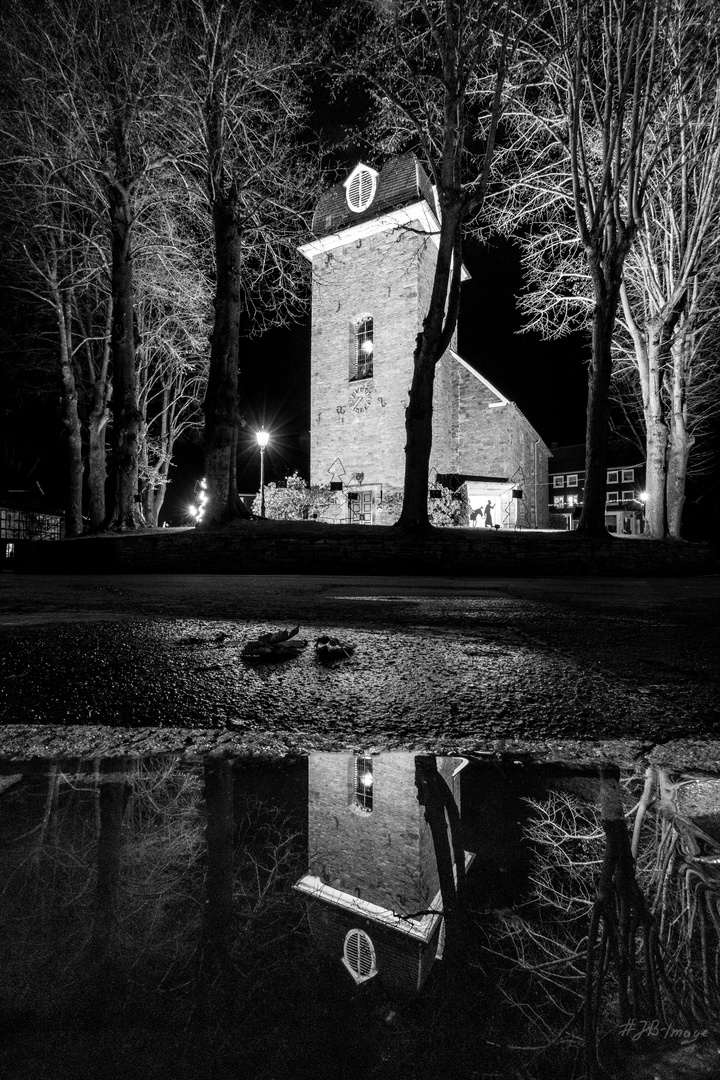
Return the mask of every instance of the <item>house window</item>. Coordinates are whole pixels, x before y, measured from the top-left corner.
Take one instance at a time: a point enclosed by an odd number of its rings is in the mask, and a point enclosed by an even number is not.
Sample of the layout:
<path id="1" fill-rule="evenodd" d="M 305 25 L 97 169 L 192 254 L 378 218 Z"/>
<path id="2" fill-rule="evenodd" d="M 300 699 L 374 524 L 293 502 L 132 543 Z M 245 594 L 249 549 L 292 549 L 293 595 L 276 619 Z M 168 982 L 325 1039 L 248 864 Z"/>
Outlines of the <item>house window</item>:
<path id="1" fill-rule="evenodd" d="M 342 962 L 358 985 L 359 984 L 372 978 L 377 972 L 376 956 L 373 944 L 368 934 L 359 929 L 351 929 L 345 937 Z"/>
<path id="2" fill-rule="evenodd" d="M 635 500 L 635 490 L 622 490 L 621 502 L 630 502 Z"/>
<path id="3" fill-rule="evenodd" d="M 349 210 L 359 214 L 369 207 L 375 195 L 377 185 L 378 173 L 367 166 L 359 163 L 344 182 L 346 190 L 346 199 Z"/>
<path id="4" fill-rule="evenodd" d="M 564 476 L 560 475 L 554 475 L 553 478 L 553 488 L 564 488 Z"/>
<path id="5" fill-rule="evenodd" d="M 554 496 L 553 503 L 554 507 L 560 508 L 564 507 L 565 503 L 564 496 L 560 495 L 561 496 Z"/>
<path id="6" fill-rule="evenodd" d="M 567 487 L 578 487 L 578 474 L 571 474 L 567 476 Z"/>
<path id="7" fill-rule="evenodd" d="M 362 316 L 353 323 L 351 327 L 350 356 L 350 381 L 372 378 L 373 374 L 374 340 L 373 319 L 369 316 Z"/>
<path id="8" fill-rule="evenodd" d="M 622 483 L 630 483 L 634 482 L 634 469 L 628 469 L 622 470 Z"/>
<path id="9" fill-rule="evenodd" d="M 366 813 L 372 812 L 373 806 L 373 765 L 371 756 L 357 756 L 355 760 L 354 775 L 354 804 L 357 809 Z"/>
<path id="10" fill-rule="evenodd" d="M 607 492 L 606 502 L 609 504 L 617 504 L 619 501 L 619 496 L 618 492 Z"/>
<path id="11" fill-rule="evenodd" d="M 616 470 L 612 470 L 607 472 L 607 484 L 615 484 L 619 483 L 619 472 Z"/>

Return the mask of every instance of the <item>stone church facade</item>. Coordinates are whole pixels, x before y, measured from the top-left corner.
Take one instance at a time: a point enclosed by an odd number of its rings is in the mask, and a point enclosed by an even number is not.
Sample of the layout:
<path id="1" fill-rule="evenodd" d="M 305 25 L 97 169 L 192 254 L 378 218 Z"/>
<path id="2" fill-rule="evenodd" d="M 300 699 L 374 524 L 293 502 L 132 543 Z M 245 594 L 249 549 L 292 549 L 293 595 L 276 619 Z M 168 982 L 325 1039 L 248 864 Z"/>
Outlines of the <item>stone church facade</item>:
<path id="1" fill-rule="evenodd" d="M 416 788 L 415 755 L 403 752 L 376 755 L 310 754 L 308 761 L 308 871 L 294 886 L 307 902 L 308 919 L 317 948 L 358 984 L 374 979 L 387 987 L 408 991 L 420 991 L 437 959 L 442 956 L 444 941 L 441 893 L 433 838 Z M 461 814 L 460 775 L 465 759 L 454 757 L 437 757 L 437 769 Z M 465 867 L 471 865 L 475 855 L 465 851 Z"/>
<path id="2" fill-rule="evenodd" d="M 417 159 L 410 154 L 390 159 L 379 173 L 362 163 L 320 199 L 313 220 L 313 239 L 299 250 L 312 262 L 311 427 L 311 484 L 332 484 L 337 493 L 332 515 L 336 520 L 380 523 L 387 520 L 383 505 L 388 494 L 402 489 L 405 459 L 405 410 L 412 373 L 412 354 L 429 302 L 437 253 L 438 212 L 433 187 Z M 471 508 L 478 509 L 488 498 L 494 505 L 494 525 L 547 526 L 548 448 L 519 409 L 460 357 L 453 342 L 436 369 L 430 489 L 439 484 L 455 488 L 466 482 Z"/>

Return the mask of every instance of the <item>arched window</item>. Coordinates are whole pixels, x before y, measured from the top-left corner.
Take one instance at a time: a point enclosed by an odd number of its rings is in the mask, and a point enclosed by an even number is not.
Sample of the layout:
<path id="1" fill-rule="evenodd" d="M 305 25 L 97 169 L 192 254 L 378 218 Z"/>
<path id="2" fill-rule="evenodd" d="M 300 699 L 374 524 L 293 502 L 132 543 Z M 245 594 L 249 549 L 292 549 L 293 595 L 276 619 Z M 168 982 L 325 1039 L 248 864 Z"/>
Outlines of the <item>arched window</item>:
<path id="1" fill-rule="evenodd" d="M 367 933 L 359 929 L 351 929 L 345 938 L 342 962 L 350 973 L 356 983 L 360 984 L 377 974 L 376 956 L 373 944 Z"/>
<path id="2" fill-rule="evenodd" d="M 373 812 L 373 765 L 371 756 L 356 756 L 355 760 L 354 775 L 354 803 L 355 807 L 367 813 Z"/>
<path id="3" fill-rule="evenodd" d="M 377 184 L 378 173 L 366 165 L 359 163 L 344 182 L 346 190 L 346 199 L 349 209 L 356 213 L 360 213 L 369 207 L 375 195 Z"/>
<path id="4" fill-rule="evenodd" d="M 365 315 L 357 319 L 351 327 L 350 370 L 350 380 L 371 378 L 373 374 L 374 343 L 373 334 L 373 318 Z"/>

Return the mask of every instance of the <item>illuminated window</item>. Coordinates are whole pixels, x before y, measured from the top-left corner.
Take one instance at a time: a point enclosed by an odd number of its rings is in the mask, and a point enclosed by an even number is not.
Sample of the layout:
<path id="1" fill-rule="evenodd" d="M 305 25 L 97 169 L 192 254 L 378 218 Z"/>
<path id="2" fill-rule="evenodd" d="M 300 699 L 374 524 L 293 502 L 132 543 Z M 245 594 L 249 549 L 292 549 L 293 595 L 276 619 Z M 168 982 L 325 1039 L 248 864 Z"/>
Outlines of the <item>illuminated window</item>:
<path id="1" fill-rule="evenodd" d="M 373 374 L 374 342 L 373 319 L 368 315 L 363 315 L 354 322 L 351 326 L 350 357 L 350 381 L 372 378 Z"/>
<path id="2" fill-rule="evenodd" d="M 354 804 L 357 809 L 367 813 L 373 812 L 373 765 L 371 756 L 359 756 L 355 758 L 354 775 Z"/>
<path id="3" fill-rule="evenodd" d="M 553 506 L 563 508 L 565 504 L 564 496 L 560 495 L 561 496 L 554 496 L 553 501 Z"/>
<path id="4" fill-rule="evenodd" d="M 607 484 L 617 484 L 619 481 L 619 474 L 617 470 L 607 471 Z"/>
<path id="5" fill-rule="evenodd" d="M 634 482 L 634 468 L 622 470 L 622 483 Z"/>
<path id="6" fill-rule="evenodd" d="M 567 476 L 567 487 L 578 487 L 578 474 L 571 474 Z"/>
<path id="7" fill-rule="evenodd" d="M 564 476 L 560 475 L 553 476 L 553 488 L 560 488 L 564 487 Z"/>
<path id="8" fill-rule="evenodd" d="M 373 977 L 377 972 L 376 956 L 373 944 L 367 933 L 359 929 L 351 929 L 345 938 L 342 962 L 350 973 L 355 982 L 359 984 Z"/>
<path id="9" fill-rule="evenodd" d="M 377 185 L 378 173 L 360 162 L 344 182 L 346 190 L 346 199 L 349 210 L 359 214 L 369 207 L 375 195 Z"/>

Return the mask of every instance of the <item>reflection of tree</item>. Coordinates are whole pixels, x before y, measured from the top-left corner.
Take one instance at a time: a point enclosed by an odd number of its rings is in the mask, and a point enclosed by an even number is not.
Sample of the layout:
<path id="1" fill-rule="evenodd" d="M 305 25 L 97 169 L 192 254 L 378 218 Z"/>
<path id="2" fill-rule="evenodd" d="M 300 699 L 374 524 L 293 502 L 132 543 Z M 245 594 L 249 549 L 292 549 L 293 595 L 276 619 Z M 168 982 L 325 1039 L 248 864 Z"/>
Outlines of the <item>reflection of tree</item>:
<path id="1" fill-rule="evenodd" d="M 445 925 L 447 955 L 451 957 L 460 951 L 466 934 L 465 918 L 467 914 L 467 885 L 465 871 L 465 855 L 459 811 L 451 790 L 437 769 L 437 761 L 434 755 L 422 755 L 415 758 L 418 801 L 425 809 L 425 819 L 430 828 L 438 872 Z"/>
<path id="2" fill-rule="evenodd" d="M 596 1077 L 632 1044 L 623 1044 L 622 1032 L 638 1032 L 644 1023 L 678 1031 L 711 1026 L 718 1014 L 720 923 L 718 904 L 720 877 L 711 859 L 720 857 L 720 848 L 677 809 L 677 788 L 663 771 L 649 770 L 642 795 L 633 811 L 623 810 L 623 790 L 615 769 L 601 772 L 598 804 L 585 805 L 571 795 L 556 791 L 545 802 L 530 802 L 535 814 L 525 832 L 535 851 L 531 901 L 513 910 L 496 913 L 496 923 L 489 935 L 489 948 L 500 965 L 499 984 L 508 1004 L 524 1018 L 524 1033 L 513 1049 L 533 1059 L 536 1076 L 562 1053 L 568 1076 Z M 632 841 L 627 820 L 632 814 L 635 826 Z"/>

